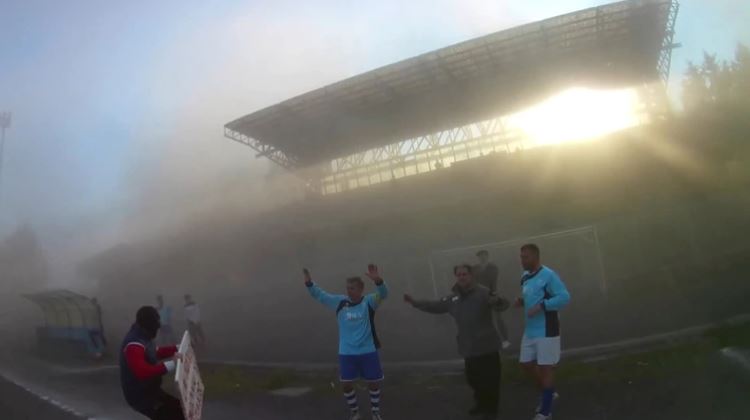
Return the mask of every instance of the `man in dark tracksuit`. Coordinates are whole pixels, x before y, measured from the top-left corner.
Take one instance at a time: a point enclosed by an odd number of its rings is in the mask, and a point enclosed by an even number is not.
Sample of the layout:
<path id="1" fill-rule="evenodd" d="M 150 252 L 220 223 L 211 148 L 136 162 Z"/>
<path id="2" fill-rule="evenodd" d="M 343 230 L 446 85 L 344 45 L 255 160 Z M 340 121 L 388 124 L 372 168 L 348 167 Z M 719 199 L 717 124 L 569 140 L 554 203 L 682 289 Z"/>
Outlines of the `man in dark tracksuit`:
<path id="1" fill-rule="evenodd" d="M 509 302 L 493 294 L 485 287 L 476 283 L 473 278 L 470 265 L 462 264 L 454 268 L 456 283 L 451 294 L 438 301 L 416 301 L 409 295 L 404 295 L 404 300 L 416 308 L 425 312 L 436 314 L 448 313 L 454 318 L 458 329 L 458 351 L 465 360 L 465 371 L 468 383 L 474 391 L 475 407 L 471 409 L 470 414 L 483 416 L 484 420 L 497 418 L 500 389 L 501 365 L 499 350 L 501 341 L 493 322 L 492 311 L 505 311 L 509 306 Z"/>
<path id="2" fill-rule="evenodd" d="M 120 376 L 122 389 L 127 403 L 136 411 L 153 420 L 184 420 L 184 418 L 179 400 L 161 390 L 162 375 L 175 370 L 175 360 L 170 358 L 180 358 L 175 345 L 156 348 L 154 340 L 160 327 L 160 318 L 156 308 L 149 306 L 144 306 L 137 311 L 136 320 L 123 341 L 120 350 Z"/>

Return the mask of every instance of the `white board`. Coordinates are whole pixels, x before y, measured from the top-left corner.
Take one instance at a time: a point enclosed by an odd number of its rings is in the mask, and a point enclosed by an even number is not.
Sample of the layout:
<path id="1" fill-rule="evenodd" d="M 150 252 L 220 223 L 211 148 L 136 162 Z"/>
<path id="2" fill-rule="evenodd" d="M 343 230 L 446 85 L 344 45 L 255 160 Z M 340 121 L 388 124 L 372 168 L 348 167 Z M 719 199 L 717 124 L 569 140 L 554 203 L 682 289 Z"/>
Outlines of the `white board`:
<path id="1" fill-rule="evenodd" d="M 194 350 L 193 350 L 189 333 L 186 331 L 183 336 L 179 346 L 178 351 L 182 356 L 182 360 L 178 362 L 176 368 L 175 379 L 179 392 L 184 416 L 186 420 L 201 420 L 204 391 L 204 386 L 200 375 Z"/>

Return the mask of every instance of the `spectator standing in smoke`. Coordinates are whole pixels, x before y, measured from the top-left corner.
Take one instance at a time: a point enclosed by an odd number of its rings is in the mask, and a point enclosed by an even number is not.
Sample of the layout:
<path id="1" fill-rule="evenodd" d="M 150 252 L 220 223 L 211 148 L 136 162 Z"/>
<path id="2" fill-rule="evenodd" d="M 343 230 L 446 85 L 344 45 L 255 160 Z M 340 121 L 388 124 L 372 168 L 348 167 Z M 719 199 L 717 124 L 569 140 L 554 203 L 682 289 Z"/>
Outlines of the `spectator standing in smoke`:
<path id="1" fill-rule="evenodd" d="M 172 308 L 169 306 L 165 305 L 164 300 L 162 295 L 156 295 L 157 306 L 156 307 L 159 313 L 161 323 L 161 327 L 159 331 L 159 344 L 172 343 L 176 342 L 171 322 Z"/>
<path id="2" fill-rule="evenodd" d="M 361 420 L 354 383 L 358 379 L 363 379 L 368 385 L 373 420 L 382 420 L 380 413 L 380 384 L 384 377 L 378 352 L 380 345 L 374 325 L 374 314 L 388 294 L 388 287 L 380 276 L 377 266 L 370 264 L 366 275 L 376 286 L 376 292 L 363 296 L 364 284 L 360 277 L 352 277 L 346 280 L 347 295 L 331 295 L 313 283 L 308 269 L 303 270 L 305 284 L 311 296 L 336 313 L 339 331 L 339 357 L 340 379 L 347 404 L 350 410 L 350 420 Z"/>
<path id="3" fill-rule="evenodd" d="M 476 255 L 479 260 L 477 265 L 472 268 L 472 272 L 477 283 L 487 287 L 493 293 L 498 294 L 498 284 L 499 270 L 497 266 L 489 261 L 489 252 L 485 250 L 480 250 Z M 502 340 L 502 349 L 507 350 L 511 345 L 507 328 L 501 314 L 497 312 L 494 319 Z"/>
<path id="4" fill-rule="evenodd" d="M 186 294 L 184 297 L 185 301 L 184 312 L 187 323 L 188 332 L 189 332 L 193 346 L 196 347 L 201 346 L 205 344 L 205 337 L 202 329 L 200 308 L 196 302 L 195 302 L 190 294 Z"/>
<path id="5" fill-rule="evenodd" d="M 177 351 L 176 345 L 157 348 L 154 342 L 160 327 L 160 321 L 157 309 L 151 306 L 144 306 L 137 311 L 136 320 L 125 337 L 120 348 L 119 363 L 121 386 L 126 401 L 131 408 L 153 420 L 184 420 L 184 418 L 179 400 L 161 389 L 162 376 L 175 370 L 176 362 L 181 356 Z"/>
<path id="6" fill-rule="evenodd" d="M 558 311 L 569 303 L 570 295 L 560 277 L 552 270 L 541 264 L 539 247 L 534 244 L 527 244 L 521 247 L 520 257 L 522 266 L 525 271 L 521 280 L 522 296 L 516 299 L 515 306 L 523 309 L 525 314 L 525 329 L 522 341 L 519 359 L 521 365 L 541 391 L 541 401 L 534 420 L 547 420 L 551 418 L 552 401 L 557 397 L 554 388 L 554 369 L 559 362 L 561 350 Z"/>
<path id="7" fill-rule="evenodd" d="M 475 281 L 472 274 L 472 267 L 466 263 L 453 267 L 456 281 L 451 294 L 437 301 L 416 300 L 407 294 L 403 295 L 405 302 L 422 311 L 434 314 L 449 314 L 454 318 L 458 331 L 457 341 L 459 354 L 464 358 L 467 382 L 474 391 L 475 406 L 470 410 L 470 415 L 479 415 L 488 420 L 497 418 L 500 394 L 501 364 L 499 349 L 500 341 L 493 320 L 492 312 L 507 310 L 510 302 L 497 296 L 488 289 Z"/>

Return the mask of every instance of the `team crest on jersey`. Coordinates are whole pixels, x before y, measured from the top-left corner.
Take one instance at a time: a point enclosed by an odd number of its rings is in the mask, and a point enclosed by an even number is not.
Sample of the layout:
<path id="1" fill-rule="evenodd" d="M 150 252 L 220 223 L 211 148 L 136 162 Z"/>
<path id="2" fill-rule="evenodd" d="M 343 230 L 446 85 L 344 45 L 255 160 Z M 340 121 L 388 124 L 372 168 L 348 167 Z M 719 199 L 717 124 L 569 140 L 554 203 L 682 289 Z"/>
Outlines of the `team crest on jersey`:
<path id="1" fill-rule="evenodd" d="M 363 314 L 360 312 L 351 311 L 347 311 L 345 314 L 346 320 L 350 321 L 354 320 L 358 320 L 362 318 L 363 318 Z"/>

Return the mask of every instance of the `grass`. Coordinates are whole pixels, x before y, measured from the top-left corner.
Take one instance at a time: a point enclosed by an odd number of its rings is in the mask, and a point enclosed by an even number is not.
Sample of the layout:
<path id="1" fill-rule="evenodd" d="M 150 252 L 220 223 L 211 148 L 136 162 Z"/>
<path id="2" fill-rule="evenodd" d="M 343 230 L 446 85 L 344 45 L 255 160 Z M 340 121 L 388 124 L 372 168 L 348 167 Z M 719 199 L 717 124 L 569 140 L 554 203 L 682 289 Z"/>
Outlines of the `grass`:
<path id="1" fill-rule="evenodd" d="M 202 377 L 204 383 L 207 397 L 212 398 L 227 396 L 235 394 L 243 394 L 257 392 L 266 392 L 297 385 L 304 381 L 302 377 L 294 372 L 289 370 L 277 369 L 266 372 L 256 372 L 240 367 L 225 366 L 209 367 L 203 368 Z"/>
<path id="2" fill-rule="evenodd" d="M 750 347 L 750 323 L 740 325 L 719 327 L 708 331 L 703 335 L 682 340 L 667 348 L 640 353 L 627 354 L 613 359 L 589 363 L 578 362 L 561 365 L 557 373 L 560 379 L 568 382 L 597 380 L 601 382 L 606 381 L 618 381 L 647 378 L 657 378 L 707 368 L 713 355 L 720 349 L 726 347 Z"/>
<path id="3" fill-rule="evenodd" d="M 739 325 L 711 329 L 702 335 L 684 339 L 673 343 L 666 348 L 622 355 L 609 359 L 592 362 L 577 361 L 562 363 L 557 372 L 558 380 L 571 384 L 593 384 L 626 383 L 648 379 L 658 380 L 662 378 L 698 371 L 709 367 L 711 356 L 724 347 L 750 347 L 750 323 Z M 302 386 L 310 387 L 315 395 L 331 392 L 330 382 L 334 376 L 330 374 L 306 374 L 283 369 L 263 370 L 259 371 L 241 367 L 223 366 L 209 366 L 202 368 L 207 397 L 212 399 L 268 392 L 285 387 Z M 450 385 L 464 382 L 463 375 L 397 374 L 389 375 L 388 383 L 407 383 L 424 387 Z M 503 362 L 503 380 L 508 383 L 524 383 L 526 379 L 515 360 L 508 358 Z"/>

